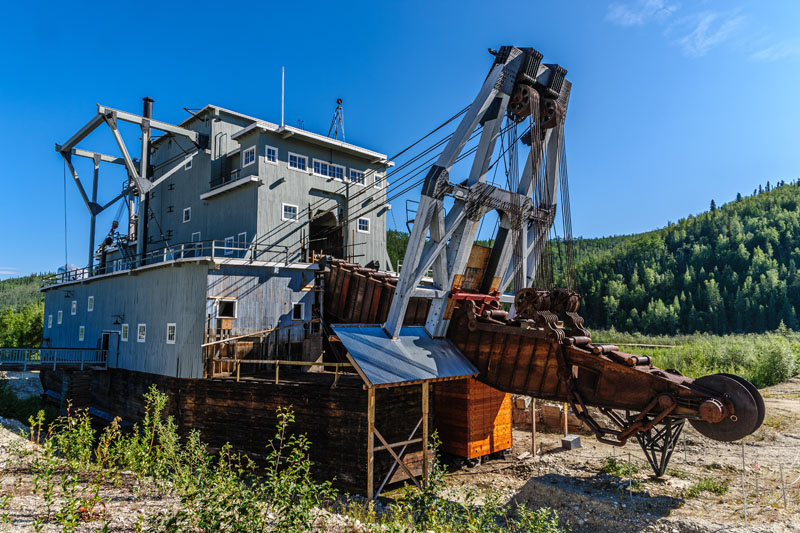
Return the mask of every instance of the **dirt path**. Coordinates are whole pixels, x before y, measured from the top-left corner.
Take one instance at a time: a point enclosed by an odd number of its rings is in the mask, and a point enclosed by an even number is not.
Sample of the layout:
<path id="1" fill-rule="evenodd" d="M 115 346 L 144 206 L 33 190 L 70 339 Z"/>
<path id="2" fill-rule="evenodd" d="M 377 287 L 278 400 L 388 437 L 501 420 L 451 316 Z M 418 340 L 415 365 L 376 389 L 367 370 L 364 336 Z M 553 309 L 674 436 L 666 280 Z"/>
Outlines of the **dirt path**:
<path id="1" fill-rule="evenodd" d="M 450 475 L 449 484 L 470 489 L 496 489 L 510 500 L 530 502 L 533 506 L 547 505 L 558 509 L 575 532 L 620 532 L 693 531 L 704 532 L 731 531 L 800 532 L 800 377 L 762 391 L 766 405 L 765 422 L 757 432 L 744 439 L 748 527 L 744 521 L 742 497 L 742 445 L 712 441 L 701 436 L 687 424 L 664 480 L 654 480 L 643 453 L 635 441 L 621 449 L 600 443 L 592 436 L 582 435 L 583 448 L 571 451 L 561 451 L 560 434 L 538 434 L 545 453 L 540 457 L 529 457 L 531 442 L 530 431 L 514 431 L 513 451 L 509 460 L 494 460 L 470 469 L 465 468 Z M 693 484 L 706 478 L 729 489 L 722 495 L 704 492 L 694 495 L 686 494 Z M 621 476 L 603 473 L 602 466 L 610 457 L 620 463 Z M 627 467 L 629 453 L 634 470 L 632 495 L 628 490 Z M 783 464 L 787 508 L 784 509 L 780 473 Z M 758 492 L 756 492 L 756 462 L 758 466 Z"/>

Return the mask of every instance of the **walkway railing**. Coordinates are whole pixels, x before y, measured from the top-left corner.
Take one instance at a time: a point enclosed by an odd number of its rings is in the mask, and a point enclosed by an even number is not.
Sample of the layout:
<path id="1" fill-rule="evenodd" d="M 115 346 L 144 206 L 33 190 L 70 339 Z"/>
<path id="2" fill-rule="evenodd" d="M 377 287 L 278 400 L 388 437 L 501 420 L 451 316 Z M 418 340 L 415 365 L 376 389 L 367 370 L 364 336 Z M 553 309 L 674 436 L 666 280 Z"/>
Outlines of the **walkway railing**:
<path id="1" fill-rule="evenodd" d="M 82 370 L 86 367 L 98 367 L 107 368 L 107 350 L 76 348 L 52 348 L 48 347 L 38 348 L 26 348 L 0 348 L 0 370 L 25 370 L 47 366 L 55 369 L 59 367 L 78 368 Z"/>
<path id="2" fill-rule="evenodd" d="M 95 266 L 91 275 L 98 275 L 128 270 L 141 266 L 168 262 L 174 260 L 199 258 L 208 259 L 245 259 L 251 261 L 260 261 L 281 262 L 288 265 L 290 261 L 290 252 L 288 246 L 282 245 L 234 242 L 230 240 L 222 240 L 200 241 L 175 244 L 153 249 L 147 253 L 143 263 L 134 258 L 122 258 L 108 259 L 105 264 L 99 264 Z M 89 278 L 90 274 L 87 268 L 80 268 L 74 270 L 62 272 L 44 277 L 41 283 L 41 287 L 45 287 Z"/>

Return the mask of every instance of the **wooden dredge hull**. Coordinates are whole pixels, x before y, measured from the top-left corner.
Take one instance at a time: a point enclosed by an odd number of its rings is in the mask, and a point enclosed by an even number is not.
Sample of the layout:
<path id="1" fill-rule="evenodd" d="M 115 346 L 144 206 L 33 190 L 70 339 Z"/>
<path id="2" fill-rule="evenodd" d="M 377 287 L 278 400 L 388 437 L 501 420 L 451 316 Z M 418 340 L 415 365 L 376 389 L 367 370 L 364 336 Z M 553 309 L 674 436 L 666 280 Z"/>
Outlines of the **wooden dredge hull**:
<path id="1" fill-rule="evenodd" d="M 336 386 L 332 388 L 334 377 L 331 373 L 284 373 L 279 384 L 270 379 L 185 379 L 113 368 L 108 370 L 68 371 L 41 370 L 41 379 L 45 391 L 62 391 L 80 407 L 94 407 L 132 424 L 143 419 L 144 413 L 144 394 L 153 383 L 169 397 L 166 414 L 173 416 L 181 435 L 186 436 L 192 430 L 200 431 L 202 440 L 214 451 L 229 441 L 237 451 L 244 452 L 258 460 L 266 457 L 268 441 L 275 435 L 277 407 L 293 409 L 295 421 L 288 430 L 308 435 L 314 476 L 332 481 L 342 489 L 362 492 L 367 484 L 367 393 L 360 378 L 351 374 L 339 374 Z M 418 387 L 378 389 L 375 422 L 392 442 L 405 440 L 418 421 L 422 403 Z M 416 476 L 422 473 L 422 447 L 411 445 L 404 461 Z M 374 474 L 382 479 L 394 464 L 389 454 L 377 454 L 374 459 Z M 394 468 L 390 483 L 402 481 L 408 477 L 401 469 Z"/>
<path id="2" fill-rule="evenodd" d="M 561 402 L 570 402 L 566 380 L 560 379 L 559 368 L 562 360 L 570 367 L 575 387 L 580 392 L 586 405 L 619 409 L 642 410 L 657 394 L 680 390 L 681 383 L 689 380 L 678 374 L 669 375 L 648 365 L 630 366 L 619 364 L 609 357 L 597 355 L 585 347 L 564 345 L 542 331 L 479 321 L 461 309 L 454 313 L 448 337 L 480 371 L 479 380 L 501 391 Z M 665 375 L 672 379 L 664 380 Z"/>

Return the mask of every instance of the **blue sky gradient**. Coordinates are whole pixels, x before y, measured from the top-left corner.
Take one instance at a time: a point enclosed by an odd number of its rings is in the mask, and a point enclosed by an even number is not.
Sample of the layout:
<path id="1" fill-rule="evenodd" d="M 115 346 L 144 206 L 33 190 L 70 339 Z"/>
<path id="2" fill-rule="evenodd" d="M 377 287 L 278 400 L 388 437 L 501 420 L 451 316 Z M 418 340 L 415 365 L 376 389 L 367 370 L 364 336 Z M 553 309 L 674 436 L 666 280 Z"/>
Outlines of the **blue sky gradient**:
<path id="1" fill-rule="evenodd" d="M 0 132 L 0 277 L 52 270 L 65 263 L 63 165 L 54 149 L 92 117 L 96 103 L 139 113 L 143 95 L 154 97 L 156 119 L 177 123 L 188 116 L 182 107 L 199 108 L 210 103 L 276 122 L 280 121 L 280 71 L 286 65 L 286 123 L 294 126 L 301 119 L 308 130 L 327 133 L 337 96 L 344 98 L 347 141 L 391 155 L 472 101 L 492 61 L 485 49 L 506 44 L 536 47 L 546 60 L 564 65 L 574 86 L 566 126 L 574 234 L 589 237 L 646 231 L 707 209 L 712 197 L 718 205 L 753 191 L 759 183 L 800 178 L 800 102 L 800 3 L 789 1 L 766 2 L 635 0 L 610 2 L 359 2 L 207 3 L 200 2 L 8 3 L 0 20 L 2 125 Z M 69 263 L 86 264 L 89 216 L 70 180 L 66 190 Z M 105 166 L 101 169 L 101 199 L 118 191 L 124 175 Z M 104 127 L 81 145 L 116 154 L 109 132 Z M 393 223 L 405 228 L 405 208 L 397 201 Z M 138 145 L 135 127 L 124 132 L 130 147 Z M 98 235 L 104 235 L 113 213 L 98 221 Z M 78 170 L 87 185 L 92 177 L 89 162 Z"/>

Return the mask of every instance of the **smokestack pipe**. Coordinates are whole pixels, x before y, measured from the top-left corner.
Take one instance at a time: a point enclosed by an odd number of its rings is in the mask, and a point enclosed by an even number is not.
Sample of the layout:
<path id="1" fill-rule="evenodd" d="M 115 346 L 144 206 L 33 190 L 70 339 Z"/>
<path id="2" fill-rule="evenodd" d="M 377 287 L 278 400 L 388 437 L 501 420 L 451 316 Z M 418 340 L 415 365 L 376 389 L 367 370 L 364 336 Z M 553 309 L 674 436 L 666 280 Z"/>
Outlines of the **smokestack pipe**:
<path id="1" fill-rule="evenodd" d="M 149 209 L 149 193 L 145 193 L 143 203 L 139 211 L 139 216 L 142 217 L 140 225 L 141 233 L 138 237 L 141 243 L 141 255 L 140 260 L 142 265 L 144 265 L 147 253 L 148 235 Z M 150 164 L 150 150 L 151 140 L 150 130 L 148 124 L 147 129 L 146 142 L 145 140 L 144 127 L 142 139 L 148 145 L 144 151 L 145 159 L 141 168 L 143 169 L 141 179 L 146 180 L 150 178 L 149 174 Z M 143 109 L 142 116 L 146 119 L 152 119 L 154 100 L 148 96 L 143 98 Z"/>

